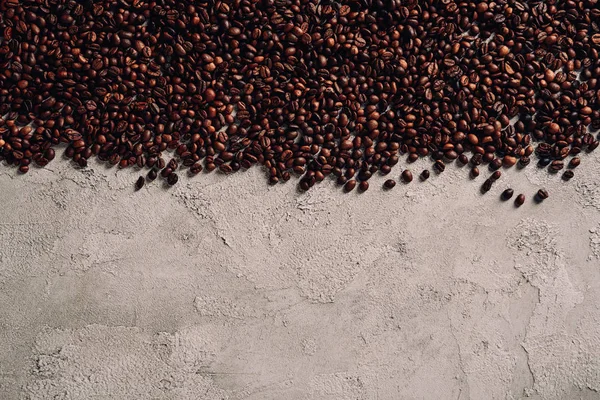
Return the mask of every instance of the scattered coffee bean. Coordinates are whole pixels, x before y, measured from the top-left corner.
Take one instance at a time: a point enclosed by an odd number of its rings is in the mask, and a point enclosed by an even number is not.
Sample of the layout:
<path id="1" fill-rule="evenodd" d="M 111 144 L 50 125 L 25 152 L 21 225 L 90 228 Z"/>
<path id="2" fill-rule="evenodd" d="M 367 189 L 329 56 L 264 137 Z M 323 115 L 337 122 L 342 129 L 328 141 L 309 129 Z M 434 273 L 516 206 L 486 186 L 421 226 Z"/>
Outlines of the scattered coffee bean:
<path id="1" fill-rule="evenodd" d="M 176 184 L 178 181 L 178 176 L 177 174 L 173 172 L 167 178 L 167 183 L 172 186 Z"/>
<path id="2" fill-rule="evenodd" d="M 495 171 L 490 177 L 491 180 L 494 181 L 498 180 L 501 176 L 502 175 L 501 171 Z"/>
<path id="3" fill-rule="evenodd" d="M 538 167 L 542 167 L 541 168 L 548 166 L 552 161 L 551 159 L 547 158 L 541 158 L 538 162 Z"/>
<path id="4" fill-rule="evenodd" d="M 423 170 L 420 175 L 420 179 L 421 181 L 425 181 L 430 177 L 430 173 L 429 170 Z"/>
<path id="5" fill-rule="evenodd" d="M 525 195 L 523 194 L 519 194 L 516 198 L 514 202 L 515 206 L 518 207 L 519 207 L 524 204 L 525 200 Z"/>
<path id="6" fill-rule="evenodd" d="M 145 180 L 144 177 L 140 176 L 137 180 L 135 184 L 135 188 L 136 190 L 140 190 L 144 185 L 145 184 Z"/>
<path id="7" fill-rule="evenodd" d="M 368 181 L 361 181 L 359 185 L 359 190 L 363 192 L 368 190 L 369 186 L 369 185 Z"/>
<path id="8" fill-rule="evenodd" d="M 580 159 L 579 157 L 575 157 L 571 159 L 569 163 L 569 168 L 575 168 L 579 166 L 580 164 Z"/>
<path id="9" fill-rule="evenodd" d="M 396 181 L 392 179 L 389 179 L 385 181 L 384 186 L 385 188 L 390 189 L 394 188 L 396 184 Z"/>
<path id="10" fill-rule="evenodd" d="M 539 189 L 536 195 L 537 199 L 539 199 L 539 201 L 542 201 L 548 198 L 549 196 L 547 190 L 543 189 Z"/>
<path id="11" fill-rule="evenodd" d="M 413 176 L 411 171 L 409 170 L 404 170 L 401 175 L 402 180 L 406 183 L 409 183 L 413 180 Z"/>
<path id="12" fill-rule="evenodd" d="M 148 172 L 147 177 L 147 179 L 150 181 L 152 181 L 156 179 L 158 175 L 157 171 L 156 169 L 152 169 Z"/>
<path id="13" fill-rule="evenodd" d="M 349 192 L 353 190 L 356 186 L 356 180 L 349 180 L 345 183 L 344 188 L 344 190 L 347 192 Z"/>
<path id="14" fill-rule="evenodd" d="M 458 158 L 459 162 L 463 165 L 466 165 L 469 161 L 468 157 L 464 154 L 460 154 Z"/>
<path id="15" fill-rule="evenodd" d="M 495 158 L 495 159 L 491 161 L 489 165 L 489 169 L 492 171 L 495 171 L 502 167 L 503 163 L 501 159 L 497 158 Z"/>
<path id="16" fill-rule="evenodd" d="M 568 170 L 563 173 L 562 178 L 563 180 L 568 181 L 574 177 L 574 172 L 572 170 Z"/>
<path id="17" fill-rule="evenodd" d="M 436 161 L 434 165 L 434 169 L 439 173 L 440 173 L 444 172 L 445 168 L 445 164 L 441 161 Z"/>
<path id="18" fill-rule="evenodd" d="M 510 188 L 502 192 L 501 197 L 502 200 L 505 201 L 509 200 L 513 196 L 514 192 L 512 188 L 511 190 Z"/>
<path id="19" fill-rule="evenodd" d="M 487 192 L 492 188 L 493 182 L 491 179 L 486 179 L 486 180 L 483 184 L 481 188 L 482 193 L 486 193 Z"/>
<path id="20" fill-rule="evenodd" d="M 479 169 L 477 167 L 473 167 L 470 172 L 470 175 L 473 179 L 479 176 Z"/>
<path id="21" fill-rule="evenodd" d="M 530 164 L 530 159 L 528 156 L 524 156 L 519 159 L 519 164 L 517 165 L 521 168 L 525 167 Z"/>

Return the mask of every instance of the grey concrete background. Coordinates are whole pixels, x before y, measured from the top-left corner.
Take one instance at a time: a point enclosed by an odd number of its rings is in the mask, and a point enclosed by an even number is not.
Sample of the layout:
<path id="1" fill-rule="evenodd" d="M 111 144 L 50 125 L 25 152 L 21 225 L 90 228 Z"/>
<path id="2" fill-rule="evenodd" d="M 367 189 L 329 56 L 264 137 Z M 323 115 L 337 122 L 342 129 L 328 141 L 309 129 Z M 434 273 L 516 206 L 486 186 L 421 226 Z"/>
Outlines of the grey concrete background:
<path id="1" fill-rule="evenodd" d="M 230 176 L 203 174 L 167 190 L 156 182 L 134 193 L 135 171 L 110 169 L 96 163 L 81 171 L 61 159 L 21 177 L 6 167 L 0 169 L 0 399 L 372 399 L 600 399 L 600 152 L 585 157 L 573 180 L 567 183 L 532 166 L 522 171 L 509 169 L 485 197 L 478 192 L 487 172 L 474 181 L 468 179 L 468 168 L 453 167 L 424 183 L 400 184 L 388 193 L 379 188 L 385 178 L 375 177 L 367 194 L 345 194 L 329 181 L 302 195 L 296 191 L 296 181 L 270 188 L 259 168 Z M 519 209 L 499 201 L 499 194 L 509 186 L 527 195 L 527 203 Z M 532 196 L 541 187 L 547 187 L 551 197 L 542 205 L 533 204 Z"/>

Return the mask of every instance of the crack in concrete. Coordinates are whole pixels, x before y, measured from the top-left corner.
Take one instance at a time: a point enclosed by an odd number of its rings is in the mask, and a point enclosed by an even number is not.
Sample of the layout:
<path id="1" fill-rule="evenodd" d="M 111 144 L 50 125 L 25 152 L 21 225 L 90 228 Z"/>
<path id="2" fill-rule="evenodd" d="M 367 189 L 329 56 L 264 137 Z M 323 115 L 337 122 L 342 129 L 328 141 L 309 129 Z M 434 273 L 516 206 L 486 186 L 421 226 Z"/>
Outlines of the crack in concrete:
<path id="1" fill-rule="evenodd" d="M 525 283 L 535 290 L 536 294 L 536 301 L 534 306 L 530 314 L 527 319 L 525 326 L 525 332 L 523 340 L 526 340 L 529 334 L 531 320 L 533 317 L 538 306 L 541 302 L 541 292 L 540 288 L 532 283 L 523 272 L 518 269 L 515 264 L 514 268 L 522 277 L 524 279 Z M 523 395 L 527 396 L 531 395 L 530 391 L 535 391 L 536 378 L 533 372 L 532 367 L 530 360 L 530 355 L 528 351 L 523 342 L 521 342 L 520 346 L 524 351 L 527 369 L 529 372 L 532 384 L 531 388 L 525 387 L 522 389 Z"/>
<path id="2" fill-rule="evenodd" d="M 458 340 L 452 321 L 449 310 L 446 310 L 446 315 L 448 319 L 450 332 L 455 342 L 457 348 L 458 358 L 459 359 L 458 366 L 462 374 L 460 379 L 461 383 L 464 387 L 467 398 L 470 398 L 470 389 L 467 374 L 464 368 L 464 363 L 462 355 L 461 347 Z M 463 389 L 459 387 L 459 394 L 457 400 L 461 399 L 461 396 Z"/>

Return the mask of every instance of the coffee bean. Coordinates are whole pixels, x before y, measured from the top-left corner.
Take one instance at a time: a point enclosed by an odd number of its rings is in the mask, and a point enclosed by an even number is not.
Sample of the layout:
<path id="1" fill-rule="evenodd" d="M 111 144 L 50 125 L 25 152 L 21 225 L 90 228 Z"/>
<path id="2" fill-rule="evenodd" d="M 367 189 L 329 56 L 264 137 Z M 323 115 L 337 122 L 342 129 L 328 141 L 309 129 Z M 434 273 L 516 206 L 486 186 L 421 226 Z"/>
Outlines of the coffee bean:
<path id="1" fill-rule="evenodd" d="M 523 194 L 519 194 L 516 198 L 514 202 L 515 206 L 518 207 L 519 207 L 524 204 L 525 200 L 525 195 Z"/>
<path id="2" fill-rule="evenodd" d="M 470 175 L 472 179 L 473 179 L 479 176 L 479 169 L 477 167 L 473 167 L 470 172 Z"/>
<path id="3" fill-rule="evenodd" d="M 548 166 L 552 161 L 551 159 L 547 158 L 543 158 L 538 161 L 538 167 L 543 167 L 541 168 Z"/>
<path id="4" fill-rule="evenodd" d="M 563 180 L 568 181 L 574 177 L 574 172 L 572 170 L 568 170 L 563 173 L 562 178 Z"/>
<path id="5" fill-rule="evenodd" d="M 496 158 L 490 162 L 489 167 L 490 170 L 495 171 L 502 167 L 503 162 L 501 159 L 497 158 Z"/>
<path id="6" fill-rule="evenodd" d="M 482 193 L 486 193 L 487 192 L 492 188 L 493 182 L 491 179 L 486 179 L 486 180 L 482 186 L 481 189 Z"/>
<path id="7" fill-rule="evenodd" d="M 174 172 L 169 175 L 168 175 L 167 179 L 167 183 L 172 186 L 176 184 L 178 181 L 178 175 Z"/>
<path id="8" fill-rule="evenodd" d="M 145 181 L 144 177 L 140 176 L 137 180 L 135 184 L 135 190 L 139 190 L 144 186 L 145 182 Z"/>
<path id="9" fill-rule="evenodd" d="M 147 179 L 150 181 L 152 181 L 156 179 L 158 175 L 157 171 L 156 169 L 152 169 L 148 172 L 147 177 Z"/>
<path id="10" fill-rule="evenodd" d="M 434 169 L 439 173 L 440 173 L 444 172 L 445 168 L 445 164 L 441 161 L 436 161 L 436 162 L 434 165 Z"/>
<path id="11" fill-rule="evenodd" d="M 368 190 L 369 186 L 369 183 L 366 181 L 361 181 L 359 185 L 359 190 L 363 192 Z"/>
<path id="12" fill-rule="evenodd" d="M 345 183 L 344 188 L 345 191 L 348 192 L 352 191 L 356 186 L 356 180 L 355 180 L 351 179 L 353 180 L 349 180 Z"/>
<path id="13" fill-rule="evenodd" d="M 514 192 L 512 188 L 511 190 L 510 188 L 502 192 L 501 197 L 502 200 L 505 201 L 509 200 L 513 196 Z"/>
<path id="14" fill-rule="evenodd" d="M 501 171 L 495 171 L 490 177 L 491 180 L 494 181 L 498 180 L 501 176 L 502 175 Z"/>
<path id="15" fill-rule="evenodd" d="M 559 171 L 564 168 L 564 164 L 563 162 L 559 160 L 556 160 L 551 162 L 550 167 L 549 167 L 551 172 L 555 172 Z"/>
<path id="16" fill-rule="evenodd" d="M 575 168 L 580 165 L 580 159 L 579 157 L 575 157 L 570 160 L 569 165 L 570 168 Z"/>
<path id="17" fill-rule="evenodd" d="M 395 187 L 396 183 L 393 179 L 389 179 L 385 181 L 384 186 L 387 189 L 393 189 L 391 188 Z"/>
<path id="18" fill-rule="evenodd" d="M 402 180 L 406 183 L 409 183 L 413 180 L 413 176 L 411 171 L 409 170 L 404 170 L 401 175 Z"/>
<path id="19" fill-rule="evenodd" d="M 469 161 L 468 157 L 464 154 L 460 154 L 462 155 L 459 155 L 458 159 L 461 164 L 466 165 Z"/>
<path id="20" fill-rule="evenodd" d="M 538 199 L 542 201 L 548 198 L 549 196 L 547 190 L 543 189 L 539 189 L 536 195 Z"/>
<path id="21" fill-rule="evenodd" d="M 517 158 L 513 156 L 507 156 L 509 155 L 505 156 L 504 157 L 501 162 L 504 167 L 511 167 L 515 165 L 517 161 Z"/>
<path id="22" fill-rule="evenodd" d="M 420 179 L 421 181 L 425 181 L 430 177 L 430 173 L 429 170 L 423 170 L 420 175 Z"/>

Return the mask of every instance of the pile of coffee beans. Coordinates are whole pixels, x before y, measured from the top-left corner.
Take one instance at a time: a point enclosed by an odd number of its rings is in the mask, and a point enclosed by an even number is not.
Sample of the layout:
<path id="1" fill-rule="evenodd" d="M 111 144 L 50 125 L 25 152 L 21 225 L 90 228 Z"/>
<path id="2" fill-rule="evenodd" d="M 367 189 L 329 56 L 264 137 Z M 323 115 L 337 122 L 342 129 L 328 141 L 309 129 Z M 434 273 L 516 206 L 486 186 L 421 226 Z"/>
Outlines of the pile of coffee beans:
<path id="1" fill-rule="evenodd" d="M 471 176 L 476 178 L 483 163 L 494 169 L 529 165 L 531 157 L 554 174 L 570 166 L 564 177 L 567 181 L 580 161 L 578 153 L 596 149 L 600 143 L 592 131 L 600 127 L 600 0 L 507 0 L 483 1 L 421 0 L 138 0 L 0 0 L 0 159 L 26 173 L 32 164 L 44 167 L 55 158 L 55 145 L 66 144 L 65 155 L 82 168 L 92 156 L 112 165 L 150 169 L 146 178 L 135 183 L 138 189 L 157 176 L 174 185 L 178 180 L 177 169 L 186 168 L 192 176 L 203 170 L 230 173 L 258 164 L 265 167 L 271 183 L 286 181 L 296 174 L 304 191 L 331 175 L 347 190 L 368 190 L 368 181 L 375 173 L 388 174 L 403 156 L 409 164 L 421 157 L 431 158 L 434 172 L 441 173 L 452 160 L 471 164 Z M 405 183 L 412 181 L 412 173 L 406 170 L 400 179 Z M 422 181 L 429 177 L 429 170 L 418 175 Z"/>

